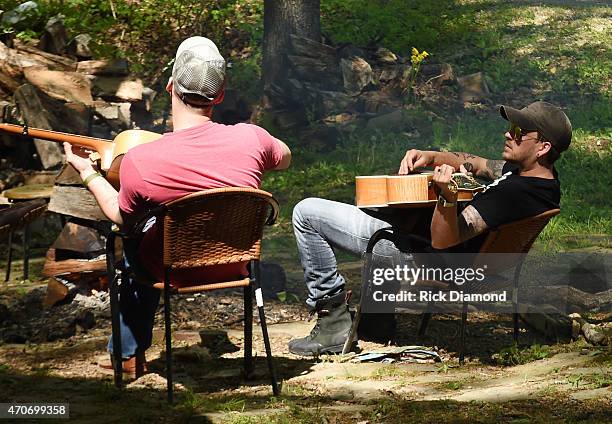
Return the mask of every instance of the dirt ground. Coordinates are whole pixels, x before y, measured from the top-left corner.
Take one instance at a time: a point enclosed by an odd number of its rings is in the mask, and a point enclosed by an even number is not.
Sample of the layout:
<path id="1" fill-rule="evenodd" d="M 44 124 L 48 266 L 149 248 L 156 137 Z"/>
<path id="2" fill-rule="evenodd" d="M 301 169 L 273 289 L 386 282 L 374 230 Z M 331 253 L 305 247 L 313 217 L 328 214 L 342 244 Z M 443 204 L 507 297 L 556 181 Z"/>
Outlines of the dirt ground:
<path id="1" fill-rule="evenodd" d="M 150 373 L 119 391 L 112 386 L 112 377 L 101 370 L 98 363 L 109 359 L 104 349 L 111 329 L 108 320 L 100 319 L 93 328 L 65 339 L 41 343 L 0 344 L 0 402 L 70 402 L 71 417 L 81 422 L 228 422 L 403 422 L 407 416 L 419 417 L 423 422 L 607 422 L 612 411 L 611 370 L 612 357 L 608 348 L 592 346 L 582 340 L 552 344 L 542 354 L 537 351 L 523 365 L 501 366 L 493 359 L 513 344 L 511 316 L 477 313 L 469 315 L 466 365 L 459 367 L 457 356 L 459 319 L 452 315 L 435 315 L 426 336 L 415 337 L 419 317 L 410 315 L 399 315 L 397 337 L 401 345 L 420 345 L 433 349 L 441 355 L 442 362 L 354 363 L 338 356 L 304 359 L 288 353 L 287 343 L 291 338 L 307 334 L 312 326 L 304 306 L 296 302 L 267 301 L 266 306 L 275 367 L 282 386 L 282 396 L 272 397 L 260 327 L 256 324 L 254 332 L 255 375 L 247 381 L 242 373 L 242 293 L 224 292 L 203 296 L 177 299 L 174 303 L 174 360 L 177 401 L 172 407 L 165 404 L 165 384 L 163 325 L 159 314 L 154 334 L 154 345 L 147 353 Z M 24 296 L 40 283 L 20 282 L 16 279 L 0 286 L 0 298 Z M 222 328 L 227 334 L 227 342 L 211 345 L 202 341 L 213 328 Z M 547 342 L 531 330 L 522 330 L 520 342 L 526 347 Z M 341 268 L 354 282 L 359 272 L 359 262 L 344 262 Z M 363 352 L 375 351 L 385 346 L 371 342 L 359 342 Z M 289 284 L 299 281 L 299 271 L 287 270 Z"/>

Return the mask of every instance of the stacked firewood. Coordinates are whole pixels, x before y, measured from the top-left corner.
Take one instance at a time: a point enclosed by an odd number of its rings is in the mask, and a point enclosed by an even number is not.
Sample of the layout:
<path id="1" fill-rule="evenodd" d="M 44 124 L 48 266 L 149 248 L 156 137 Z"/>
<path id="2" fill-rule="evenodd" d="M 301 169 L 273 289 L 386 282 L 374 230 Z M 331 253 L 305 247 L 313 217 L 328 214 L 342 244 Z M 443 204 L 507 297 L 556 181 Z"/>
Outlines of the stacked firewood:
<path id="1" fill-rule="evenodd" d="M 143 86 L 142 80 L 130 75 L 127 61 L 123 59 L 92 60 L 89 45 L 90 37 L 83 33 L 69 41 L 60 18 L 52 18 L 47 25 L 46 31 L 37 44 L 7 37 L 0 44 L 0 121 L 23 124 L 32 127 L 110 139 L 119 132 L 132 127 L 147 125 L 154 91 Z M 44 169 L 55 168 L 62 162 L 62 153 L 59 145 L 35 140 L 36 152 Z M 10 148 L 20 141 L 13 137 L 1 136 L 0 144 Z"/>

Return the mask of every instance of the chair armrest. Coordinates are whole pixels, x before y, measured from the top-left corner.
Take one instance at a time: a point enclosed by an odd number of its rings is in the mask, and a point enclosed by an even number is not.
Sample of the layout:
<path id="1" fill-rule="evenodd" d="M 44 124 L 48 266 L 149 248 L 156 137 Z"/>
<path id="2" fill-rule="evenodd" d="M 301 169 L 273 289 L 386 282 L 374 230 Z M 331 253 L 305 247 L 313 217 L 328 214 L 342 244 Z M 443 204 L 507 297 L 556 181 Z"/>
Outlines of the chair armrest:
<path id="1" fill-rule="evenodd" d="M 424 237 L 402 231 L 393 227 L 385 227 L 375 232 L 369 240 L 365 253 L 372 253 L 374 246 L 381 240 L 385 239 L 391 241 L 400 251 L 410 253 L 432 251 L 431 245 L 431 241 Z"/>
<path id="2" fill-rule="evenodd" d="M 134 240 L 138 240 L 142 237 L 144 228 L 148 223 L 151 218 L 155 217 L 156 219 L 165 215 L 167 209 L 167 205 L 160 205 L 150 210 L 137 221 L 131 228 L 126 231 L 120 231 L 118 227 L 113 226 L 112 232 L 117 236 L 125 240 L 131 239 Z"/>
<path id="3" fill-rule="evenodd" d="M 278 217 L 279 213 L 279 204 L 277 200 L 273 197 L 267 202 L 270 204 L 271 208 L 270 213 L 268 217 L 265 222 L 265 224 L 270 226 L 273 225 Z"/>

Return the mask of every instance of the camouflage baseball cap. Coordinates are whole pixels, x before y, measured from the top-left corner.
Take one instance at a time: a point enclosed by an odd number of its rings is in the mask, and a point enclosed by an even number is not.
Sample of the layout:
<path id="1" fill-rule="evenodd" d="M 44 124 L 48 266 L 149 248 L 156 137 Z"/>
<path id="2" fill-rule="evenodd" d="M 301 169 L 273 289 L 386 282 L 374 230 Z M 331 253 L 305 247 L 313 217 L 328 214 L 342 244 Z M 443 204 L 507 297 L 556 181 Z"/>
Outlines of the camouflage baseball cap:
<path id="1" fill-rule="evenodd" d="M 537 101 L 519 110 L 508 106 L 500 106 L 500 113 L 503 118 L 525 130 L 537 131 L 547 140 L 560 152 L 564 151 L 569 147 L 572 137 L 572 126 L 566 114 L 558 107 L 543 101 Z"/>

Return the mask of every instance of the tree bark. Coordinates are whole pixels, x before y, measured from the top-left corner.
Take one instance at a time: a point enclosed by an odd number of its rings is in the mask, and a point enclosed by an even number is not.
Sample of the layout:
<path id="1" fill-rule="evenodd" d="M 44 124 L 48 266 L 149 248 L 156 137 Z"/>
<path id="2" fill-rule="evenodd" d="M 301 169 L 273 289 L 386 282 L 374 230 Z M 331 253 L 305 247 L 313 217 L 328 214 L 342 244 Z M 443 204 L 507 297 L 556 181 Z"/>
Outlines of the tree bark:
<path id="1" fill-rule="evenodd" d="M 320 27 L 320 0 L 264 0 L 264 28 L 263 51 L 263 73 L 264 93 L 269 97 L 273 85 L 282 87 L 286 81 L 288 69 L 287 62 L 287 54 L 292 54 L 290 33 L 317 41 L 321 40 Z M 273 98 L 268 99 L 273 103 Z"/>

